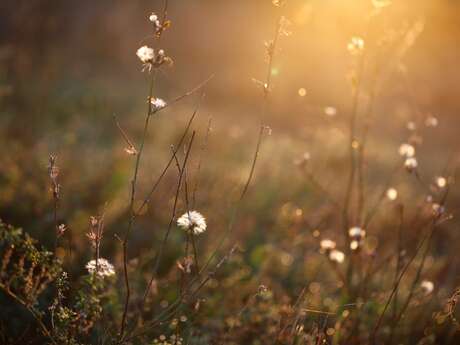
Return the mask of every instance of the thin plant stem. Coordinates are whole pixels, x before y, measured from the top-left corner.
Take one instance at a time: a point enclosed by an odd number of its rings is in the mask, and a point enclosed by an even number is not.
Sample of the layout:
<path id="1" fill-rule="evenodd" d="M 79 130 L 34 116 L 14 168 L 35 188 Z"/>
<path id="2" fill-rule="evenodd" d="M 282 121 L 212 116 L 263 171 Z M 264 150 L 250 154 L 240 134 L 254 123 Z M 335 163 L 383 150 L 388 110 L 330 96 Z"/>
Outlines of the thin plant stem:
<path id="1" fill-rule="evenodd" d="M 384 316 L 392 300 L 395 295 L 404 276 L 409 267 L 412 263 L 427 240 L 430 240 L 436 228 L 435 224 L 436 220 L 433 220 L 431 229 L 430 229 L 429 233 L 425 235 L 417 247 L 413 255 L 402 269 L 394 286 L 389 297 L 388 298 L 383 310 L 380 315 L 371 334 L 370 339 L 370 345 L 376 345 L 376 338 Z"/>
<path id="2" fill-rule="evenodd" d="M 123 339 L 126 323 L 127 314 L 131 295 L 128 273 L 128 243 L 130 234 L 134 225 L 135 211 L 135 201 L 137 182 L 140 164 L 148 131 L 149 123 L 151 118 L 152 112 L 151 100 L 153 96 L 153 91 L 156 74 L 156 69 L 151 75 L 148 100 L 148 105 L 147 114 L 145 119 L 143 132 L 142 134 L 138 154 L 137 152 L 133 175 L 131 182 L 131 190 L 129 212 L 130 213 L 128 226 L 122 243 L 123 257 L 123 273 L 126 293 L 125 298 L 122 319 L 120 326 L 119 339 Z"/>
<path id="3" fill-rule="evenodd" d="M 190 141 L 184 161 L 179 174 L 179 180 L 177 185 L 174 203 L 172 212 L 168 227 L 164 237 L 161 243 L 155 259 L 154 267 L 151 278 L 144 293 L 143 300 L 142 304 L 144 304 L 157 273 L 160 263 L 163 251 L 169 237 L 169 235 L 176 217 L 177 205 L 185 169 L 189 156 L 195 136 L 195 132 L 193 132 Z"/>

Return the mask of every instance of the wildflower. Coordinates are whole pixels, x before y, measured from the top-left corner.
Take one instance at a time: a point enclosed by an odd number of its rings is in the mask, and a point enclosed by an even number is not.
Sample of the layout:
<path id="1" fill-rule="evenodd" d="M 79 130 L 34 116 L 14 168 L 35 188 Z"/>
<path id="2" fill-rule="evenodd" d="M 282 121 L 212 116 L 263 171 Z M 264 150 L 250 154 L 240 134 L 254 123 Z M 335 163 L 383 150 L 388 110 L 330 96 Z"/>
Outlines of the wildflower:
<path id="1" fill-rule="evenodd" d="M 137 50 L 136 54 L 143 64 L 152 64 L 155 56 L 154 51 L 153 49 L 147 46 L 142 46 Z"/>
<path id="2" fill-rule="evenodd" d="M 66 225 L 64 224 L 60 224 L 57 229 L 57 235 L 60 236 L 64 235 L 64 234 L 67 229 Z"/>
<path id="3" fill-rule="evenodd" d="M 398 151 L 401 156 L 406 157 L 413 157 L 415 154 L 415 148 L 413 145 L 405 143 L 401 144 Z"/>
<path id="4" fill-rule="evenodd" d="M 350 243 L 350 248 L 353 250 L 357 250 L 359 247 L 366 234 L 366 231 L 360 227 L 355 226 L 349 229 L 349 236 L 350 236 L 352 240 Z"/>
<path id="5" fill-rule="evenodd" d="M 154 50 L 147 46 L 143 46 L 137 50 L 136 54 L 143 64 L 145 69 L 150 70 L 154 67 L 158 68 L 164 64 L 172 65 L 173 61 L 171 58 L 166 55 L 163 49 L 158 50 L 157 54 L 155 54 Z"/>
<path id="6" fill-rule="evenodd" d="M 334 117 L 337 113 L 337 109 L 335 107 L 329 106 L 327 107 L 325 107 L 324 110 L 325 115 L 329 116 L 330 117 Z"/>
<path id="7" fill-rule="evenodd" d="M 425 123 L 426 127 L 437 127 L 439 122 L 437 118 L 431 115 L 426 118 Z"/>
<path id="8" fill-rule="evenodd" d="M 365 230 L 364 230 L 359 227 L 353 227 L 349 229 L 349 236 L 352 237 L 364 237 L 365 235 Z"/>
<path id="9" fill-rule="evenodd" d="M 169 27 L 171 26 L 171 21 L 164 19 L 163 24 L 160 20 L 159 17 L 155 13 L 151 13 L 149 16 L 149 20 L 153 25 L 154 32 L 156 38 L 159 38 L 163 32 L 164 31 Z"/>
<path id="10" fill-rule="evenodd" d="M 114 266 L 107 260 L 103 258 L 99 258 L 97 261 L 97 268 L 96 265 L 96 260 L 92 260 L 87 263 L 86 268 L 90 274 L 92 274 L 96 273 L 101 277 L 109 276 L 113 276 L 115 273 Z"/>
<path id="11" fill-rule="evenodd" d="M 404 165 L 409 172 L 410 172 L 417 168 L 418 164 L 418 163 L 415 157 L 410 157 L 405 160 Z"/>
<path id="12" fill-rule="evenodd" d="M 447 179 L 444 177 L 440 176 L 435 179 L 436 185 L 438 188 L 442 188 L 441 189 L 446 187 L 447 185 Z"/>
<path id="13" fill-rule="evenodd" d="M 351 55 L 357 55 L 361 54 L 364 49 L 364 41 L 361 37 L 355 36 L 354 36 L 348 44 L 347 47 L 347 49 Z"/>
<path id="14" fill-rule="evenodd" d="M 163 99 L 157 98 L 151 98 L 150 102 L 152 106 L 152 111 L 155 112 L 156 112 L 165 107 L 166 107 L 167 104 L 166 103 Z"/>
<path id="15" fill-rule="evenodd" d="M 205 219 L 199 212 L 195 211 L 188 211 L 182 215 L 177 221 L 178 226 L 185 230 L 190 232 L 193 234 L 197 235 L 204 232 L 207 226 Z"/>
<path id="16" fill-rule="evenodd" d="M 425 295 L 428 295 L 432 293 L 434 289 L 434 283 L 430 281 L 426 280 L 423 280 L 420 285 Z"/>
<path id="17" fill-rule="evenodd" d="M 154 14 L 156 13 L 151 13 L 149 17 L 149 21 L 153 23 L 154 30 L 157 35 L 157 32 L 162 26 L 160 21 L 158 15 Z"/>
<path id="18" fill-rule="evenodd" d="M 345 258 L 345 254 L 343 252 L 333 249 L 329 254 L 329 259 L 334 262 L 339 263 L 343 263 L 343 262 Z"/>
<path id="19" fill-rule="evenodd" d="M 155 24 L 158 24 L 159 26 L 159 21 L 158 17 L 155 13 L 151 13 L 149 17 L 149 21 Z"/>
<path id="20" fill-rule="evenodd" d="M 334 249 L 336 246 L 336 242 L 333 241 L 329 239 L 323 239 L 322 241 L 321 239 L 320 245 L 321 249 L 325 251 L 328 250 Z"/>
<path id="21" fill-rule="evenodd" d="M 392 201 L 396 200 L 396 199 L 398 195 L 398 193 L 396 189 L 394 188 L 389 188 L 386 193 L 387 198 Z"/>

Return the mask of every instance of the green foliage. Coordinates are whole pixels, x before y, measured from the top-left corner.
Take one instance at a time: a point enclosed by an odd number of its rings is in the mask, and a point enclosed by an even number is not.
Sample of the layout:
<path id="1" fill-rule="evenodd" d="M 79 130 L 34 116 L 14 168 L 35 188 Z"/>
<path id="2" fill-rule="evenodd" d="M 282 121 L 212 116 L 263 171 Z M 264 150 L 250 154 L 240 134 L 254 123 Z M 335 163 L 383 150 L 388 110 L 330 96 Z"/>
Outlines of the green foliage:
<path id="1" fill-rule="evenodd" d="M 62 269 L 60 261 L 54 258 L 53 254 L 47 250 L 41 249 L 36 246 L 36 241 L 21 229 L 17 229 L 7 225 L 0 223 L 0 249 L 1 263 L 0 286 L 3 290 L 13 294 L 22 300 L 28 305 L 36 305 L 40 296 L 60 274 Z"/>

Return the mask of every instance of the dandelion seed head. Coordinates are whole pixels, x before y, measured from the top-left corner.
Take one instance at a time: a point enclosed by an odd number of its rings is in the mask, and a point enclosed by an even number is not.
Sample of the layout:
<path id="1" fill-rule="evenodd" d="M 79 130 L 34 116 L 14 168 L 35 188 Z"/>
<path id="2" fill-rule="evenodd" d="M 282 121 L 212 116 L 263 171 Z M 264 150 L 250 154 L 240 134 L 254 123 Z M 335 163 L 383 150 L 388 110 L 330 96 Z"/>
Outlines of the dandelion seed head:
<path id="1" fill-rule="evenodd" d="M 165 107 L 166 107 L 167 104 L 163 99 L 159 98 L 152 98 L 151 101 L 150 101 L 153 108 L 154 113 L 155 112 Z"/>
<path id="2" fill-rule="evenodd" d="M 413 145 L 405 143 L 401 144 L 398 151 L 401 156 L 406 157 L 413 157 L 415 154 L 415 148 Z"/>
<path id="3" fill-rule="evenodd" d="M 207 225 L 205 219 L 199 212 L 195 211 L 188 211 L 181 216 L 177 221 L 178 226 L 184 230 L 189 231 L 194 234 L 197 235 L 206 231 Z"/>
<path id="4" fill-rule="evenodd" d="M 329 254 L 329 259 L 334 262 L 339 263 L 343 263 L 345 259 L 345 255 L 343 252 L 333 249 L 335 250 L 331 250 Z"/>
<path id="5" fill-rule="evenodd" d="M 322 250 L 330 250 L 335 248 L 337 243 L 329 239 L 324 239 L 320 241 L 320 246 Z"/>
<path id="6" fill-rule="evenodd" d="M 364 238 L 366 233 L 365 230 L 360 227 L 359 227 L 356 226 L 349 229 L 349 236 L 351 237 Z"/>
<path id="7" fill-rule="evenodd" d="M 155 24 L 159 23 L 158 18 L 158 17 L 155 13 L 151 13 L 149 16 L 149 21 Z"/>
<path id="8" fill-rule="evenodd" d="M 353 250 L 357 250 L 359 247 L 362 241 L 366 235 L 366 231 L 360 227 L 355 226 L 349 229 L 349 236 L 350 236 L 352 240 L 350 243 L 350 248 Z"/>
<path id="9" fill-rule="evenodd" d="M 447 185 L 447 179 L 445 177 L 439 176 L 435 179 L 436 185 L 437 187 L 443 189 L 441 188 L 445 188 Z"/>
<path id="10" fill-rule="evenodd" d="M 426 296 L 432 293 L 434 289 L 434 283 L 428 280 L 423 280 L 420 285 L 422 289 Z"/>
<path id="11" fill-rule="evenodd" d="M 144 64 L 153 62 L 154 58 L 154 50 L 151 48 L 147 46 L 142 46 L 137 50 L 136 54 L 141 61 Z"/>
<path id="12" fill-rule="evenodd" d="M 359 241 L 355 240 L 354 240 L 350 242 L 350 249 L 353 250 L 357 250 L 359 247 Z"/>
<path id="13" fill-rule="evenodd" d="M 398 193 L 396 189 L 394 188 L 389 188 L 386 193 L 387 198 L 392 201 L 396 200 L 396 199 L 398 195 Z"/>
<path id="14" fill-rule="evenodd" d="M 95 273 L 101 277 L 106 277 L 115 275 L 115 273 L 114 266 L 107 260 L 103 258 L 99 258 L 97 261 L 97 268 L 96 265 L 96 260 L 92 260 L 87 263 L 86 268 L 90 274 L 94 274 Z"/>
<path id="15" fill-rule="evenodd" d="M 405 159 L 404 165 L 408 171 L 411 171 L 417 168 L 418 164 L 418 163 L 415 157 L 410 157 Z"/>

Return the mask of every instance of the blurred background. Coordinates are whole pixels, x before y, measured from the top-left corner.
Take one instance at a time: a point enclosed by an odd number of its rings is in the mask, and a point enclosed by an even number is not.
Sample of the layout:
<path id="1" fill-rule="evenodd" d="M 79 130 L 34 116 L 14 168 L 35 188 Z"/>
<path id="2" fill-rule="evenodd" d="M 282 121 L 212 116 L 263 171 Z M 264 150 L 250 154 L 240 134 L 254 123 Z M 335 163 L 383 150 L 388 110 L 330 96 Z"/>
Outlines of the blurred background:
<path id="1" fill-rule="evenodd" d="M 296 216 L 305 215 L 313 225 L 325 218 L 321 231 L 331 236 L 339 233 L 340 216 L 298 164 L 307 151 L 310 157 L 308 170 L 341 203 L 348 172 L 348 123 L 352 106 L 352 82 L 357 60 L 346 50 L 352 36 L 365 37 L 367 56 L 358 117 L 361 124 L 372 118 L 367 152 L 366 187 L 368 200 L 375 201 L 389 183 L 398 189 L 401 201 L 416 213 L 417 205 L 426 198 L 426 190 L 404 170 L 392 173 L 401 160 L 397 152 L 401 143 L 416 135 L 420 171 L 428 185 L 437 175 L 452 174 L 458 162 L 458 148 L 460 69 L 456 68 L 460 57 L 460 2 L 453 0 L 397 0 L 377 16 L 369 17 L 373 10 L 372 0 L 289 0 L 286 7 L 278 9 L 268 0 L 245 0 L 223 1 L 208 0 L 170 1 L 168 16 L 172 23 L 158 44 L 151 39 L 150 12 L 162 12 L 163 1 L 82 0 L 78 1 L 36 0 L 3 1 L 0 6 L 0 217 L 6 222 L 22 227 L 51 247 L 54 240 L 52 199 L 47 169 L 49 154 L 57 155 L 62 193 L 58 218 L 69 227 L 69 240 L 73 253 L 69 260 L 84 263 L 92 255 L 86 236 L 89 217 L 107 207 L 107 230 L 102 252 L 120 262 L 119 244 L 113 235 L 125 233 L 130 178 L 134 159 L 124 152 L 124 143 L 114 123 L 114 113 L 133 141 L 140 137 L 148 93 L 148 77 L 134 53 L 142 44 L 164 49 L 174 59 L 174 66 L 160 70 L 154 94 L 167 101 L 184 93 L 212 75 L 193 126 L 198 135 L 190 166 L 190 183 L 197 183 L 196 206 L 208 219 L 209 230 L 201 241 L 203 248 L 214 248 L 228 220 L 230 211 L 249 172 L 260 124 L 270 126 L 272 134 L 264 139 L 253 183 L 230 241 L 239 243 L 250 263 L 251 273 L 262 272 L 267 253 L 275 246 L 291 278 L 275 283 L 288 286 L 293 295 L 320 262 L 303 269 L 302 274 L 289 268 L 317 253 L 317 246 L 303 238 L 311 235 L 301 226 L 293 226 Z M 162 170 L 170 155 L 170 145 L 176 144 L 200 97 L 196 93 L 155 116 L 152 122 L 140 176 L 142 197 Z M 162 234 L 169 219 L 177 174 L 172 168 L 133 233 L 131 256 L 149 255 Z M 458 282 L 458 224 L 455 216 L 459 195 L 454 185 L 448 203 L 455 218 L 436 237 L 435 251 L 426 268 L 444 289 L 440 296 L 447 297 Z M 264 42 L 273 36 L 280 13 L 291 21 L 291 35 L 280 39 L 272 70 L 273 85 L 268 112 L 262 117 L 263 92 L 253 80 L 264 80 L 267 70 Z M 379 215 L 382 225 L 369 229 L 383 249 L 392 238 L 395 221 L 388 220 L 395 207 L 385 202 Z M 173 235 L 171 261 L 175 258 L 174 245 L 180 242 L 180 235 Z M 407 234 L 409 240 L 420 236 L 416 227 Z M 438 126 L 426 126 L 426 119 L 436 117 Z M 369 111 L 367 104 L 374 97 L 374 107 Z M 209 120 L 212 128 L 206 141 Z"/>

